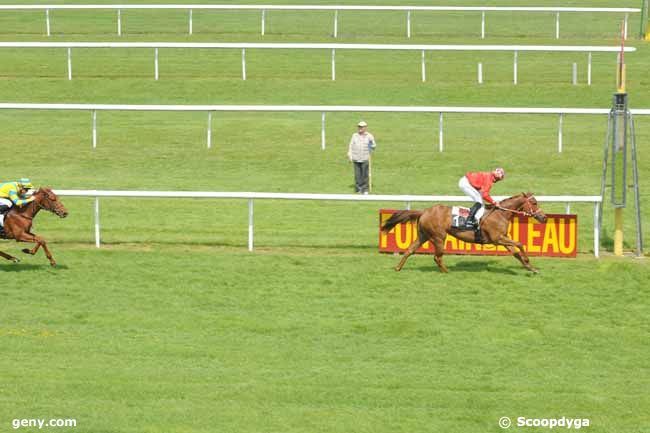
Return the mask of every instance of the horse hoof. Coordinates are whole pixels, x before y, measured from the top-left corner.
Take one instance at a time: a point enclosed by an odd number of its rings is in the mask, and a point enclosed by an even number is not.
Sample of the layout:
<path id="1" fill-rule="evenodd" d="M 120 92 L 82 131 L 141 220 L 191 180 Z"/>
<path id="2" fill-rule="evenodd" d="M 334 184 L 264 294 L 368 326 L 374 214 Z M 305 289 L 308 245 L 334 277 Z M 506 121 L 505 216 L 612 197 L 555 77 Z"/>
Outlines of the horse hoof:
<path id="1" fill-rule="evenodd" d="M 57 266 L 56 262 L 52 262 L 50 263 L 51 267 L 56 267 Z"/>
<path id="2" fill-rule="evenodd" d="M 30 250 L 25 248 L 26 249 L 22 249 L 21 251 L 26 254 L 31 254 L 31 251 Z"/>
<path id="3" fill-rule="evenodd" d="M 393 269 L 397 272 L 400 272 L 401 270 L 401 268 L 397 267 L 396 267 Z"/>
<path id="4" fill-rule="evenodd" d="M 15 256 L 12 260 L 13 263 L 20 263 L 20 259 L 16 258 Z"/>

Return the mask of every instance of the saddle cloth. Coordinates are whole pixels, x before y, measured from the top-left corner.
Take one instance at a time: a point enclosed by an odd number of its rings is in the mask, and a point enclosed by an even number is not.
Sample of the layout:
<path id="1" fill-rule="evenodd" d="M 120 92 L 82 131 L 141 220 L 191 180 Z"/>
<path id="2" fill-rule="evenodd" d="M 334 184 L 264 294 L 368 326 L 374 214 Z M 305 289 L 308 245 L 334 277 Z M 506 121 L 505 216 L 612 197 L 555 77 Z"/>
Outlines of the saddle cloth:
<path id="1" fill-rule="evenodd" d="M 452 227 L 459 228 L 465 228 L 465 224 L 468 216 L 469 216 L 470 209 L 465 207 L 456 206 L 452 206 Z"/>

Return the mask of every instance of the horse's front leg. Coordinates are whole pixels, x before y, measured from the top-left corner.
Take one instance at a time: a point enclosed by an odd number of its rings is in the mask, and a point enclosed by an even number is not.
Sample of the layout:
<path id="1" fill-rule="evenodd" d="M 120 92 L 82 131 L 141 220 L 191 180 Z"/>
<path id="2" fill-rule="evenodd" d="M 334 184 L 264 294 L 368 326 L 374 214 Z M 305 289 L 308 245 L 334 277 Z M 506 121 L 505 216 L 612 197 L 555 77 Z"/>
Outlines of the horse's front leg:
<path id="1" fill-rule="evenodd" d="M 514 257 L 518 259 L 526 269 L 534 273 L 538 273 L 538 269 L 532 266 L 528 257 L 523 247 L 523 244 L 510 239 L 504 236 L 502 236 L 497 243 L 498 245 L 502 245 L 506 247 Z"/>
<path id="2" fill-rule="evenodd" d="M 18 258 L 6 253 L 2 251 L 0 251 L 0 257 L 2 257 L 15 263 L 21 262 L 20 261 Z"/>
<path id="3" fill-rule="evenodd" d="M 48 248 L 45 240 L 39 236 L 30 233 L 24 232 L 15 238 L 18 242 L 32 242 L 36 244 L 32 250 L 28 249 L 23 249 L 22 252 L 27 254 L 34 255 L 38 250 L 42 246 L 47 258 L 52 266 L 56 266 L 56 262 L 53 258 Z"/>

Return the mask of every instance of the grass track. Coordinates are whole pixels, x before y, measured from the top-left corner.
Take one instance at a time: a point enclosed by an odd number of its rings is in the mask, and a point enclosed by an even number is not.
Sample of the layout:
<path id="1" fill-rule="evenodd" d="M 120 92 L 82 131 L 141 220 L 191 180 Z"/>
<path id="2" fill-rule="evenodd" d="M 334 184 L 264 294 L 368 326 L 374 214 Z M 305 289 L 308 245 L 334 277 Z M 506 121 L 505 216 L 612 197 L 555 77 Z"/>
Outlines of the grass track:
<path id="1" fill-rule="evenodd" d="M 77 418 L 76 432 L 497 432 L 500 416 L 591 418 L 590 433 L 648 433 L 648 314 L 648 260 L 593 259 L 592 207 L 572 206 L 579 217 L 579 257 L 574 260 L 532 258 L 542 274 L 530 277 L 513 258 L 445 257 L 452 273 L 441 276 L 428 256 L 412 257 L 399 275 L 391 270 L 398 257 L 376 254 L 377 207 L 396 205 L 260 201 L 255 203 L 255 253 L 246 252 L 246 203 L 242 201 L 101 200 L 102 250 L 94 249 L 92 201 L 68 198 L 69 219 L 40 215 L 34 230 L 48 239 L 61 268 L 49 269 L 43 256 L 25 258 L 20 265 L 0 262 L 0 431 L 11 430 L 12 418 Z M 90 149 L 90 113 L 1 111 L 0 151 L 12 158 L 2 167 L 3 180 L 30 175 L 36 182 L 61 188 L 319 192 L 351 192 L 351 168 L 345 160 L 346 144 L 359 118 L 367 120 L 380 145 L 373 162 L 376 193 L 457 194 L 456 180 L 466 169 L 505 165 L 509 176 L 493 193 L 508 195 L 527 189 L 541 195 L 598 195 L 605 118 L 568 115 L 564 120 L 564 153 L 557 154 L 557 117 L 445 115 L 445 152 L 437 152 L 437 115 L 342 113 L 327 116 L 327 150 L 320 151 L 319 114 L 273 113 L 221 113 L 213 118 L 214 150 L 205 149 L 206 115 L 181 113 L 99 113 L 99 148 Z M 337 82 L 330 81 L 328 54 L 250 51 L 247 82 L 240 81 L 238 52 L 161 50 L 161 80 L 153 82 L 152 52 L 133 50 L 73 51 L 74 80 L 65 80 L 65 52 L 54 50 L 1 50 L 0 55 L 0 99 L 4 102 L 70 102 L 178 104 L 324 104 L 608 107 L 612 100 L 614 56 L 594 55 L 594 86 L 585 86 L 586 58 L 566 55 L 520 54 L 520 84 L 513 87 L 511 55 L 483 58 L 475 53 L 427 55 L 427 83 L 420 83 L 419 55 L 337 53 Z M 184 13 L 123 13 L 124 40 L 259 41 L 259 15 L 243 13 L 205 14 L 195 12 L 195 36 L 187 37 Z M 488 15 L 488 44 L 553 44 L 553 16 Z M 478 43 L 479 16 L 413 14 L 413 43 Z M 340 42 L 405 43 L 402 14 L 340 14 Z M 329 42 L 330 14 L 269 14 L 266 41 Z M 115 14 L 53 13 L 53 40 L 115 40 Z M 618 17 L 561 15 L 561 44 L 615 45 Z M 647 74 L 650 58 L 647 43 L 631 40 L 638 51 L 627 56 L 631 106 L 650 108 Z M 0 40 L 45 40 L 43 14 L 23 13 L 0 14 Z M 647 155 L 648 119 L 637 118 L 643 215 L 650 215 Z M 611 248 L 611 215 L 606 214 L 603 247 Z M 633 247 L 631 211 L 626 213 L 626 248 Z M 638 6 L 637 2 L 593 1 L 588 6 Z M 487 82 L 475 84 L 476 62 L 483 61 Z M 569 85 L 572 62 L 579 62 L 579 86 Z M 18 244 L 3 242 L 0 248 L 18 255 Z M 545 205 L 546 212 L 563 212 L 564 204 Z M 644 219 L 645 244 L 650 245 L 648 217 Z M 510 429 L 538 433 L 547 429 Z"/>

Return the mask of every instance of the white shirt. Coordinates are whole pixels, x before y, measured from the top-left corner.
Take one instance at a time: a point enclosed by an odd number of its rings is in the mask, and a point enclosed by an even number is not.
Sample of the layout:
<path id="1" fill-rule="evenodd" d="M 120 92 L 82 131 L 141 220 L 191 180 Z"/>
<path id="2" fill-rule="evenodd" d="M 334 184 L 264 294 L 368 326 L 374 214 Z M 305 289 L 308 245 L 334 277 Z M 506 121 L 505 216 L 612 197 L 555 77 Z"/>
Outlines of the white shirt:
<path id="1" fill-rule="evenodd" d="M 354 133 L 351 138 L 348 153 L 348 158 L 353 161 L 360 162 L 368 161 L 370 153 L 370 149 L 374 150 L 376 147 L 376 143 L 373 135 L 368 132 L 364 134 Z"/>

